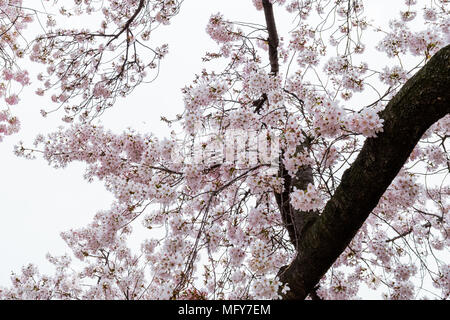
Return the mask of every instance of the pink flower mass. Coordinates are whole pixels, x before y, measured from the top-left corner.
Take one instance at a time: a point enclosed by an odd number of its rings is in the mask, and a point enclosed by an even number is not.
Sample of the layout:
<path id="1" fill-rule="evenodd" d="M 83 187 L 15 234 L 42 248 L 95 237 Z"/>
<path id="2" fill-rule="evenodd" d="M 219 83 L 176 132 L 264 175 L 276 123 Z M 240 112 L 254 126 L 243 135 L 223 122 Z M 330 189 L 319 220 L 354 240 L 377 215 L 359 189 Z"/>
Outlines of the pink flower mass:
<path id="1" fill-rule="evenodd" d="M 350 169 L 361 164 L 356 181 L 382 161 L 384 153 L 395 152 L 387 140 L 383 152 L 373 153 L 365 163 L 358 157 L 394 130 L 404 131 L 414 126 L 405 119 L 404 127 L 392 126 L 391 106 L 411 97 L 408 87 L 419 93 L 420 86 L 411 81 L 445 49 L 449 71 L 449 1 L 405 1 L 384 27 L 365 10 L 368 0 L 342 1 L 245 0 L 261 19 L 256 21 L 236 21 L 233 17 L 213 12 L 204 27 L 217 51 L 204 53 L 202 68 L 180 92 L 184 111 L 172 120 L 162 117 L 174 132 L 167 138 L 131 129 L 117 134 L 96 121 L 121 98 L 125 100 L 139 87 L 151 86 L 158 73 L 177 73 L 164 63 L 171 47 L 156 40 L 184 8 L 183 0 L 70 1 L 70 5 L 44 1 L 49 8 L 57 9 L 57 15 L 44 15 L 23 5 L 21 0 L 0 0 L 0 65 L 0 141 L 19 135 L 20 120 L 14 115 L 22 106 L 21 95 L 29 91 L 48 100 L 46 105 L 27 108 L 48 118 L 62 118 L 61 127 L 15 146 L 16 156 L 43 159 L 56 169 L 78 162 L 84 163 L 86 181 L 101 181 L 115 199 L 109 208 L 95 213 L 87 226 L 58 231 L 72 253 L 61 256 L 47 255 L 55 273 L 43 275 L 33 263 L 13 272 L 10 285 L 0 288 L 0 299 L 279 299 L 293 296 L 311 299 L 357 299 L 370 289 L 386 299 L 448 299 L 450 294 L 449 218 L 450 116 L 448 110 L 427 126 L 395 172 L 385 169 L 392 177 L 364 218 L 337 256 L 306 292 L 283 273 L 312 245 L 307 235 L 315 232 L 326 238 L 328 213 L 339 208 L 361 190 L 346 191 Z M 232 139 L 232 147 L 238 146 L 235 161 L 224 161 L 230 138 L 236 131 L 248 133 L 247 140 Z M 72 26 L 63 21 L 97 15 L 96 27 Z M 264 147 L 276 152 L 277 167 L 256 152 L 253 160 L 249 154 Z M 147 236 L 138 248 L 128 245 L 135 229 L 145 229 Z M 39 30 L 35 37 L 24 41 L 21 31 Z M 40 71 L 22 70 L 25 58 Z M 429 102 L 448 101 L 448 90 Z M 38 26 L 37 16 L 47 23 Z M 357 213 L 347 209 L 343 216 Z M 187 157 L 193 153 L 207 156 Z M 155 118 L 161 116 L 155 106 Z"/>

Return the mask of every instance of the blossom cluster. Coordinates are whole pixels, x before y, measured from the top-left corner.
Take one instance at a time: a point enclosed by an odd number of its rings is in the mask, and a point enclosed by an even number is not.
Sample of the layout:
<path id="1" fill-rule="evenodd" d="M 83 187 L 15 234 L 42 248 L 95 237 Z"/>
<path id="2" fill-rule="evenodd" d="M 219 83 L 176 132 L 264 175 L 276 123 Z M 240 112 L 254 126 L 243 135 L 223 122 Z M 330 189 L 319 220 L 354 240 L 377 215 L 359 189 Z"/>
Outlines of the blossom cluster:
<path id="1" fill-rule="evenodd" d="M 447 1 L 435 1 L 440 6 L 426 7 L 423 14 L 427 29 L 414 30 L 409 22 L 418 19 L 412 8 L 417 1 L 407 0 L 398 20 L 393 20 L 380 43 L 374 45 L 389 58 L 400 59 L 400 64 L 379 67 L 362 53 L 371 49 L 361 36 L 370 26 L 363 16 L 364 1 L 268 1 L 285 7 L 288 13 L 301 18 L 286 44 L 280 40 L 278 56 L 279 72 L 269 67 L 275 57 L 268 57 L 267 32 L 258 25 L 231 22 L 219 13 L 211 16 L 205 30 L 219 46 L 219 53 L 208 53 L 204 61 L 222 58 L 227 66 L 220 72 L 203 69 L 193 82 L 182 89 L 184 112 L 174 120 L 165 120 L 182 132 L 163 139 L 129 130 L 117 134 L 84 120 L 102 113 L 117 97 L 129 94 L 167 53 L 167 45 L 151 50 L 150 58 L 142 54 L 157 25 L 166 25 L 178 12 L 181 1 L 163 0 L 103 1 L 89 1 L 75 1 L 74 10 L 60 9 L 64 16 L 98 13 L 102 19 L 99 30 L 58 28 L 58 22 L 51 17 L 47 21 L 48 32 L 33 42 L 31 60 L 46 64 L 47 70 L 37 77 L 44 84 L 36 93 L 40 95 L 49 94 L 54 104 L 65 107 L 67 122 L 76 122 L 50 134 L 37 137 L 34 148 L 16 146 L 16 155 L 32 158 L 40 153 L 54 168 L 63 168 L 76 161 L 86 164 L 86 181 L 100 180 L 116 199 L 110 208 L 96 213 L 91 223 L 84 227 L 63 232 L 62 237 L 82 265 L 79 271 L 72 271 L 69 257 L 48 257 L 57 270 L 53 276 L 41 275 L 33 265 L 24 267 L 21 274 L 13 274 L 11 288 L 0 288 L 0 299 L 31 299 L 277 299 L 289 289 L 277 276 L 281 267 L 288 265 L 296 255 L 296 247 L 291 241 L 275 195 L 288 191 L 290 204 L 298 215 L 312 210 L 318 215 L 337 189 L 345 171 L 361 149 L 365 138 L 376 138 L 383 130 L 382 112 L 387 102 L 418 68 L 408 69 L 401 61 L 402 56 L 407 55 L 421 66 L 448 41 Z M 315 294 L 324 299 L 354 299 L 363 285 L 383 292 L 388 299 L 410 299 L 428 292 L 416 284 L 431 280 L 437 296 L 448 299 L 450 266 L 440 258 L 448 246 L 448 189 L 445 176 L 448 169 L 448 140 L 450 117 L 446 116 L 429 129 L 351 242 L 319 283 Z M 261 136 L 260 141 L 233 137 L 241 149 L 233 150 L 239 161 L 222 161 L 216 142 L 239 130 Z M 253 162 L 244 155 L 253 153 L 261 143 L 271 149 L 277 147 L 274 136 L 280 138 L 276 171 L 265 161 Z M 18 121 L 6 112 L 0 112 L 0 136 L 17 131 Z M 29 83 L 27 72 L 5 69 L 2 75 L 4 81 L 15 81 L 23 86 Z M 146 235 L 137 251 L 126 244 L 135 230 L 140 228 Z M 289 187 L 285 171 L 294 179 L 308 180 L 304 189 Z M 8 106 L 17 103 L 17 97 L 6 92 L 4 85 L 0 89 Z M 203 158 L 193 162 L 185 154 L 195 154 L 199 147 Z M 368 93 L 367 104 L 358 100 L 361 92 Z M 261 0 L 253 0 L 257 10 L 265 9 Z M 423 178 L 431 176 L 441 182 L 433 185 Z M 326 50 L 326 37 L 334 50 Z M 110 60 L 112 53 L 119 53 L 119 58 Z M 377 98 L 369 96 L 373 87 Z M 189 152 L 180 155 L 180 148 Z"/>
<path id="2" fill-rule="evenodd" d="M 239 36 L 239 31 L 234 29 L 232 23 L 225 21 L 223 15 L 219 14 L 212 15 L 207 26 L 206 30 L 212 39 L 220 43 L 225 43 L 230 42 L 236 40 Z"/>
<path id="3" fill-rule="evenodd" d="M 292 205 L 296 210 L 305 211 L 310 211 L 319 209 L 323 206 L 323 202 L 320 194 L 312 184 L 308 184 L 308 185 L 306 190 L 301 190 L 295 189 L 291 194 L 291 201 Z"/>
<path id="4" fill-rule="evenodd" d="M 30 84 L 29 76 L 27 71 L 20 68 L 15 60 L 24 57 L 24 48 L 25 44 L 21 43 L 21 34 L 28 25 L 33 22 L 33 14 L 25 11 L 22 7 L 22 0 L 11 0 L 0 2 L 0 66 L 2 70 L 0 76 L 0 99 L 7 105 L 0 105 L 0 142 L 5 136 L 18 132 L 20 123 L 9 108 L 18 104 L 20 100 L 19 93 L 21 88 Z"/>

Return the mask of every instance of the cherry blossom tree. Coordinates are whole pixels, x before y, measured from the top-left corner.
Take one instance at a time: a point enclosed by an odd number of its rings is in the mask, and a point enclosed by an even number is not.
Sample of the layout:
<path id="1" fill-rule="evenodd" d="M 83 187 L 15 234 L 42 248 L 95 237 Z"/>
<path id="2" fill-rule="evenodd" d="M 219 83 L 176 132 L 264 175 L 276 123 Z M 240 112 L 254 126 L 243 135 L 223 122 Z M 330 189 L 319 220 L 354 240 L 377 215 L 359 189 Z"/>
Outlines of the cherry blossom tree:
<path id="1" fill-rule="evenodd" d="M 86 163 L 86 180 L 100 179 L 116 199 L 110 209 L 97 213 L 89 226 L 61 233 L 82 268 L 72 267 L 71 256 L 47 256 L 57 271 L 52 275 L 43 275 L 32 263 L 13 275 L 11 287 L 0 289 L 1 299 L 356 299 L 362 286 L 381 292 L 386 299 L 448 298 L 450 293 L 449 232 L 448 209 L 450 159 L 447 151 L 450 123 L 450 18 L 447 0 L 404 1 L 404 8 L 385 30 L 369 19 L 362 0 L 253 0 L 254 7 L 265 17 L 265 25 L 230 20 L 219 13 L 211 15 L 206 31 L 219 47 L 203 57 L 206 67 L 182 91 L 185 113 L 172 120 L 163 118 L 174 130 L 170 137 L 161 139 L 152 134 L 132 131 L 116 134 L 91 122 L 121 97 L 126 97 L 132 90 L 157 74 L 160 60 L 169 52 L 167 46 L 154 47 L 151 40 L 157 26 L 169 24 L 183 6 L 180 0 L 74 1 L 74 8 L 59 10 L 61 17 L 98 13 L 102 18 L 97 29 L 61 28 L 53 17 L 48 15 L 45 32 L 21 49 L 16 43 L 20 29 L 33 20 L 19 1 L 0 1 L 4 82 L 0 94 L 9 106 L 19 102 L 9 86 L 14 80 L 24 87 L 29 82 L 27 73 L 19 68 L 16 57 L 27 53 L 31 60 L 45 65 L 48 72 L 37 75 L 43 85 L 35 94 L 48 95 L 57 107 L 41 111 L 44 116 L 59 109 L 68 125 L 51 134 L 37 137 L 33 147 L 17 145 L 16 154 L 27 158 L 44 157 L 53 167 L 62 168 L 77 160 Z M 295 21 L 289 34 L 278 35 L 276 10 L 286 10 Z M 148 229 L 148 236 L 137 251 L 126 244 L 138 222 Z M 17 125 L 6 110 L 0 120 L 11 125 L 0 127 L 0 134 L 10 134 Z M 381 41 L 372 44 L 364 34 L 383 33 Z M 386 65 L 377 64 L 377 56 L 386 57 Z"/>

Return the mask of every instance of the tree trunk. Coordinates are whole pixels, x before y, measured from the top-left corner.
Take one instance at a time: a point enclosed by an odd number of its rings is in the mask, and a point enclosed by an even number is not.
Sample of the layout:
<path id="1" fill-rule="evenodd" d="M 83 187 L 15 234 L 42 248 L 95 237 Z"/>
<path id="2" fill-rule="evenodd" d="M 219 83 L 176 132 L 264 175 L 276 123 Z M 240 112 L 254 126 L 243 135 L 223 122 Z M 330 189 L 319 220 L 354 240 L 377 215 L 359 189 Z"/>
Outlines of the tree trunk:
<path id="1" fill-rule="evenodd" d="M 305 230 L 297 249 L 297 255 L 290 265 L 280 270 L 280 281 L 288 284 L 290 291 L 282 297 L 286 299 L 304 299 L 314 288 L 334 262 L 345 249 L 374 208 L 383 194 L 401 169 L 421 137 L 430 126 L 450 112 L 450 45 L 436 53 L 424 67 L 408 81 L 400 91 L 388 104 L 385 110 L 379 115 L 384 121 L 383 131 L 375 138 L 368 138 L 354 163 L 346 170 L 336 191 L 325 207 L 320 217 Z"/>
<path id="2" fill-rule="evenodd" d="M 385 110 L 379 115 L 384 121 L 383 131 L 375 138 L 368 138 L 354 163 L 343 175 L 341 182 L 332 198 L 328 202 L 320 216 L 294 211 L 289 202 L 289 193 L 294 182 L 286 173 L 281 162 L 280 173 L 285 179 L 285 191 L 281 194 L 275 194 L 282 218 L 291 240 L 297 250 L 297 254 L 291 264 L 280 269 L 279 275 L 282 282 L 288 284 L 290 291 L 282 295 L 284 299 L 305 299 L 309 293 L 316 296 L 314 291 L 319 281 L 351 241 L 402 167 L 426 130 L 434 123 L 450 112 L 450 46 L 447 46 L 434 55 L 426 65 L 406 83 L 400 91 L 388 104 Z M 269 0 L 262 0 L 268 33 L 269 55 L 272 74 L 277 74 L 279 69 L 277 48 L 278 38 L 272 5 Z M 297 187 L 301 189 L 311 182 L 310 168 L 302 168 L 297 175 Z M 266 101 L 261 99 L 261 105 Z"/>

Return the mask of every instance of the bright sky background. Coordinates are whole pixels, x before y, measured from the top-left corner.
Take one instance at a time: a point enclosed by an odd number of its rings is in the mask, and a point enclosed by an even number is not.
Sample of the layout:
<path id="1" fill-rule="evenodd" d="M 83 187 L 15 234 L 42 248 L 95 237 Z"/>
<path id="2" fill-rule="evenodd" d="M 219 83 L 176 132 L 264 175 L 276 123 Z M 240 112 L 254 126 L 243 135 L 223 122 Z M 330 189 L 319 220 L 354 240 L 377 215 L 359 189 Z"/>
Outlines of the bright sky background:
<path id="1" fill-rule="evenodd" d="M 104 188 L 101 182 L 88 183 L 83 179 L 84 167 L 81 163 L 72 164 L 64 170 L 56 170 L 49 166 L 42 159 L 28 160 L 14 156 L 13 147 L 20 141 L 24 141 L 25 146 L 31 146 L 35 136 L 40 133 L 52 132 L 60 125 L 62 113 L 52 114 L 47 118 L 42 118 L 39 113 L 40 109 L 49 105 L 49 99 L 40 97 L 34 94 L 37 85 L 36 74 L 41 70 L 41 66 L 32 65 L 24 58 L 24 67 L 30 71 L 33 83 L 20 96 L 22 101 L 12 110 L 22 123 L 22 129 L 18 134 L 6 137 L 0 145 L 1 164 L 0 169 L 0 285 L 9 285 L 9 278 L 12 270 L 19 271 L 22 266 L 31 262 L 39 266 L 41 272 L 51 272 L 50 264 L 44 259 L 47 252 L 57 255 L 70 251 L 58 234 L 62 231 L 87 225 L 98 210 L 108 209 L 114 198 Z M 221 11 L 229 20 L 253 22 L 264 24 L 263 12 L 254 10 L 251 0 L 230 0 L 226 1 L 214 0 L 185 0 L 180 14 L 173 19 L 171 25 L 161 28 L 154 33 L 153 44 L 169 43 L 169 54 L 162 62 L 161 73 L 155 82 L 141 85 L 128 98 L 117 101 L 116 105 L 102 116 L 101 122 L 104 126 L 118 133 L 129 126 L 141 132 L 152 132 L 160 136 L 169 132 L 165 124 L 159 120 L 162 114 L 170 118 L 183 111 L 183 104 L 180 89 L 191 82 L 194 77 L 204 67 L 201 58 L 206 51 L 213 51 L 218 48 L 205 32 L 206 25 L 211 14 Z M 366 1 L 371 7 L 366 7 L 366 13 L 379 23 L 388 21 L 387 10 L 394 14 L 399 11 L 392 6 L 403 4 L 403 0 Z M 290 18 L 280 8 L 274 7 L 280 35 L 286 35 L 290 27 Z M 81 28 L 85 22 L 81 20 L 76 22 Z M 34 0 L 27 0 L 23 3 L 35 3 Z"/>

